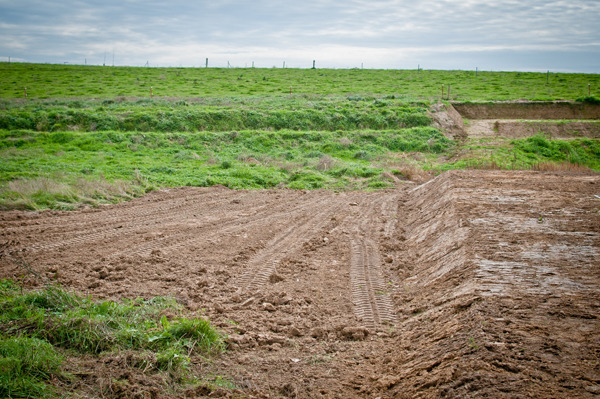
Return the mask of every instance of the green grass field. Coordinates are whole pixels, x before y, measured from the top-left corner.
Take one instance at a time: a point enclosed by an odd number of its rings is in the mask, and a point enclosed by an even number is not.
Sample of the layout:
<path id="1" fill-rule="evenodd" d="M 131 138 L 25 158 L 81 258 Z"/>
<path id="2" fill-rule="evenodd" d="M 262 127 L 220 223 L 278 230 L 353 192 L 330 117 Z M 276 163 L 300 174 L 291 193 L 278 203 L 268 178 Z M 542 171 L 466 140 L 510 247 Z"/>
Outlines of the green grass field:
<path id="1" fill-rule="evenodd" d="M 207 98 L 273 96 L 292 94 L 324 96 L 329 95 L 342 96 L 371 95 L 379 97 L 393 95 L 399 98 L 432 100 L 441 98 L 443 84 L 447 97 L 449 85 L 451 99 L 460 101 L 509 100 L 521 99 L 534 100 L 571 100 L 588 95 L 588 84 L 592 95 L 600 96 L 600 74 L 585 74 L 498 72 L 474 71 L 335 69 L 230 68 L 158 68 L 79 66 L 36 64 L 0 63 L 0 97 L 9 99 L 24 98 L 26 88 L 29 99 L 46 99 L 85 98 L 112 99 L 120 97 L 150 98 L 152 88 L 152 95 L 163 98 Z"/>
<path id="2" fill-rule="evenodd" d="M 50 208 L 69 209 L 132 198 L 153 189 L 168 186 L 208 186 L 220 184 L 233 188 L 372 189 L 390 187 L 405 179 L 421 180 L 441 171 L 454 168 L 493 167 L 512 169 L 529 169 L 544 164 L 574 165 L 600 170 L 598 140 L 551 141 L 542 135 L 523 140 L 453 142 L 430 125 L 429 106 L 441 99 L 442 84 L 445 98 L 463 101 L 518 100 L 573 100 L 588 97 L 588 86 L 593 98 L 600 86 L 600 75 L 504 72 L 460 71 L 262 69 L 174 68 L 139 68 L 0 63 L 0 206 L 7 208 L 38 209 Z"/>

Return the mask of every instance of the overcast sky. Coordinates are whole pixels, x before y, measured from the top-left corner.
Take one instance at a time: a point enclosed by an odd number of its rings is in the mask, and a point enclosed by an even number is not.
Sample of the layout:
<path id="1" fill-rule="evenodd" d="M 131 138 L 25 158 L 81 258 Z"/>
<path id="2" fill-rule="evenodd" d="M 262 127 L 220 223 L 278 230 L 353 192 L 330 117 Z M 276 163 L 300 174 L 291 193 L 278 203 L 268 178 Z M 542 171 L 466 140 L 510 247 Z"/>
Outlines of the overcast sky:
<path id="1" fill-rule="evenodd" d="M 0 60 L 33 62 L 107 64 L 124 65 L 141 66 L 148 62 L 150 66 L 203 66 L 207 57 L 211 66 L 233 66 L 282 67 L 284 60 L 287 67 L 311 67 L 314 59 L 318 68 L 375 68 L 416 69 L 418 65 L 426 69 L 460 69 L 583 72 L 600 73 L 600 0 L 537 1 L 533 0 L 349 0 L 314 0 L 292 1 L 258 0 L 247 1 L 233 0 L 111 0 L 95 1 L 73 0 L 50 1 L 40 0 L 0 0 Z"/>

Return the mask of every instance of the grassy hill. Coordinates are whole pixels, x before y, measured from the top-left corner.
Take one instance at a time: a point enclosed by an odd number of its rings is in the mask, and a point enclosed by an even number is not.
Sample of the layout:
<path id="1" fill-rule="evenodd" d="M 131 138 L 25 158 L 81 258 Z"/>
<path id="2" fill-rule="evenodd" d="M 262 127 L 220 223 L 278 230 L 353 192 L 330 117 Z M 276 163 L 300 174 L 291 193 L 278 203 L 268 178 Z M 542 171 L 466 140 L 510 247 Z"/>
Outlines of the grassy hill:
<path id="1" fill-rule="evenodd" d="M 450 85 L 450 98 L 458 101 L 509 100 L 523 99 L 530 100 L 571 100 L 588 95 L 588 84 L 593 94 L 600 95 L 600 74 L 583 74 L 464 71 L 415 70 L 334 69 L 230 68 L 152 68 L 0 63 L 0 98 L 24 98 L 26 88 L 29 99 L 99 98 L 106 99 L 122 96 L 150 98 L 151 94 L 158 97 L 173 98 L 206 98 L 272 96 L 281 96 L 286 94 L 352 96 L 370 94 L 378 97 L 392 95 L 400 98 L 433 100 L 441 98 L 443 84 L 445 99 Z"/>
<path id="2" fill-rule="evenodd" d="M 600 75 L 469 71 L 389 70 L 166 68 L 111 67 L 0 63 L 0 206 L 33 209 L 49 208 L 72 209 L 80 205 L 119 201 L 162 186 L 206 186 L 221 184 L 232 188 L 371 189 L 391 187 L 407 179 L 421 181 L 438 172 L 451 168 L 494 167 L 517 169 L 543 167 L 592 168 L 600 171 L 600 150 L 598 140 L 583 139 L 560 143 L 542 135 L 522 140 L 474 140 L 456 143 L 431 126 L 430 105 L 443 99 L 466 101 L 517 100 L 574 100 L 599 91 Z"/>

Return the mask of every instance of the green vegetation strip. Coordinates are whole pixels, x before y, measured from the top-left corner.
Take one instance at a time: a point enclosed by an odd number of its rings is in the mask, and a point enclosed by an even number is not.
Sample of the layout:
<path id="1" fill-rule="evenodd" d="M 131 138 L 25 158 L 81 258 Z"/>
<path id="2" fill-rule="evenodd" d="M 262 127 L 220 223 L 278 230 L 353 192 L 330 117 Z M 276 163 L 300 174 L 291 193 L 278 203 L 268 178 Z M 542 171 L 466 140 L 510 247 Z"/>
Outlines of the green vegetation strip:
<path id="1" fill-rule="evenodd" d="M 183 308 L 172 299 L 157 297 L 147 300 L 130 300 L 97 302 L 55 286 L 49 286 L 41 290 L 26 292 L 10 281 L 2 280 L 0 284 L 0 397 L 52 397 L 54 390 L 47 385 L 50 380 L 62 381 L 66 384 L 75 378 L 62 371 L 62 366 L 66 354 L 77 356 L 85 354 L 95 355 L 126 350 L 134 351 L 138 354 L 134 366 L 144 372 L 165 373 L 176 379 L 184 374 L 190 364 L 190 354 L 199 354 L 205 356 L 224 350 L 223 338 L 204 318 L 185 318 Z"/>
<path id="2" fill-rule="evenodd" d="M 393 186 L 390 178 L 382 175 L 386 171 L 392 173 L 403 163 L 394 156 L 399 152 L 421 152 L 425 163 L 427 157 L 447 151 L 453 144 L 437 130 L 428 126 L 395 130 L 313 131 L 257 131 L 158 133 L 132 132 L 42 132 L 23 130 L 0 130 L 0 155 L 3 160 L 0 167 L 0 204 L 28 208 L 58 207 L 69 208 L 68 204 L 82 201 L 92 203 L 115 200 L 121 195 L 125 198 L 157 187 L 170 186 L 209 186 L 220 184 L 233 188 L 257 188 L 286 187 L 300 189 L 330 188 L 335 189 L 380 188 Z"/>
<path id="3" fill-rule="evenodd" d="M 291 94 L 360 96 L 366 93 L 379 96 L 392 95 L 403 98 L 442 99 L 442 84 L 445 98 L 461 101 L 506 100 L 571 100 L 588 95 L 600 96 L 600 74 L 502 72 L 474 71 L 338 69 L 226 68 L 154 68 L 0 63 L 0 98 L 19 98 L 42 99 L 140 97 L 186 98 L 252 96 L 278 96 Z"/>
<path id="4" fill-rule="evenodd" d="M 56 102 L 32 102 L 25 104 L 4 102 L 4 111 L 0 112 L 0 129 L 28 129 L 40 131 L 61 131 L 66 130 L 89 131 L 104 131 L 108 130 L 158 132 L 255 130 L 323 130 L 386 129 L 428 126 L 430 121 L 423 104 L 411 104 L 394 99 L 382 100 L 363 100 L 349 101 L 344 98 L 323 98 L 315 102 L 300 98 L 291 101 L 281 98 L 268 101 L 232 100 L 226 104 L 178 101 L 174 102 L 140 100 L 131 102 L 97 101 L 75 101 L 66 103 Z"/>

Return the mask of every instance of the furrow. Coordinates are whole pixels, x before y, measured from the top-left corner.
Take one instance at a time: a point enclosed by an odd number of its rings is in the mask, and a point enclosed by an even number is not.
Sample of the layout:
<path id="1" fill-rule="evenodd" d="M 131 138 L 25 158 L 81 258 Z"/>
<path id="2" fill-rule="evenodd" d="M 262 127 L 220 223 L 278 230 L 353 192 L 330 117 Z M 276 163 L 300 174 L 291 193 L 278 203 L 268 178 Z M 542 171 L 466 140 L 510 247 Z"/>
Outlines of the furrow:
<path id="1" fill-rule="evenodd" d="M 289 254 L 295 252 L 297 248 L 309 239 L 317 231 L 328 222 L 327 214 L 331 214 L 334 208 L 338 208 L 342 205 L 336 204 L 329 206 L 322 210 L 312 217 L 308 218 L 302 218 L 299 222 L 292 224 L 286 229 L 271 240 L 262 251 L 249 261 L 246 271 L 239 279 L 239 286 L 243 289 L 254 291 L 258 290 L 265 285 L 270 277 L 276 270 L 278 263 Z M 311 208 L 319 209 L 327 205 L 327 200 L 320 200 L 317 204 L 313 203 L 309 204 Z"/>
<path id="2" fill-rule="evenodd" d="M 153 250 L 160 249 L 163 254 L 174 253 L 184 248 L 194 247 L 197 242 L 205 242 L 224 234 L 230 234 L 243 229 L 246 229 L 253 224 L 259 222 L 263 224 L 265 220 L 274 219 L 281 219 L 284 215 L 288 216 L 298 212 L 302 212 L 312 204 L 302 204 L 290 210 L 289 203 L 276 206 L 271 206 L 271 210 L 280 210 L 265 217 L 260 210 L 266 206 L 258 207 L 258 211 L 253 215 L 240 219 L 239 215 L 228 216 L 225 220 L 221 217 L 217 217 L 204 221 L 194 228 L 193 232 L 186 231 L 155 239 L 150 242 L 139 245 L 134 248 L 125 249 L 114 253 L 107 258 L 112 259 L 127 255 L 148 256 Z"/>

